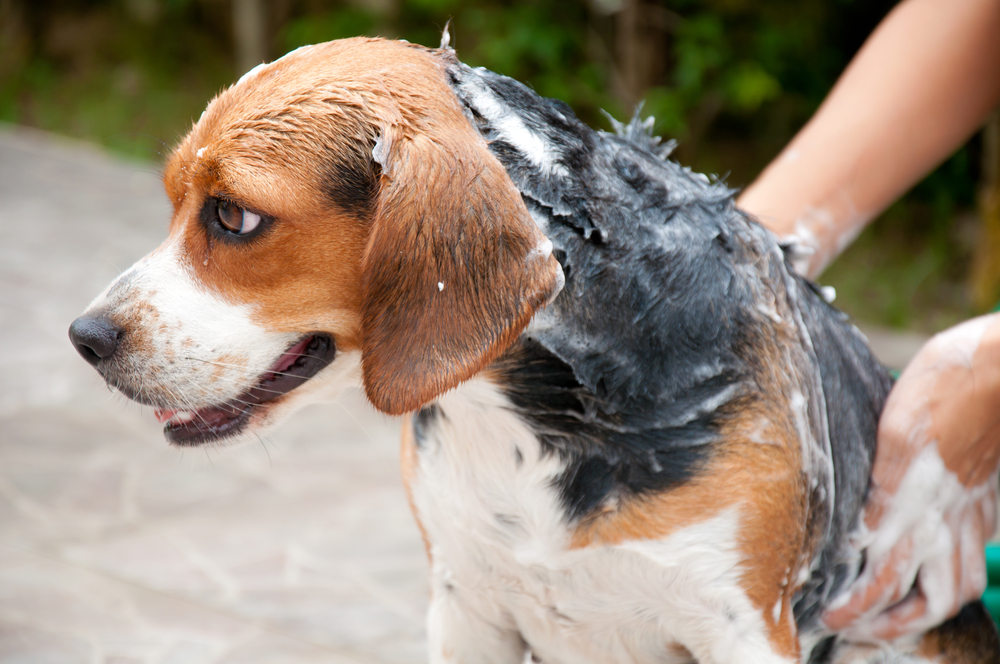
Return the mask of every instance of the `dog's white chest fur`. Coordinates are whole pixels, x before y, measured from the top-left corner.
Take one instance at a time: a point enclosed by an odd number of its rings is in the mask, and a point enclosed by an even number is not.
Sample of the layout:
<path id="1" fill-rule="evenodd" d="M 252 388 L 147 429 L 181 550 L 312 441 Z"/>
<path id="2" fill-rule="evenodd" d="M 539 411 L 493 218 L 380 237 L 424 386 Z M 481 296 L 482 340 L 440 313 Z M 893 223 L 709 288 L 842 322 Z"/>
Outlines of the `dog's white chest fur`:
<path id="1" fill-rule="evenodd" d="M 553 485 L 563 468 L 557 454 L 543 454 L 538 440 L 492 383 L 476 378 L 438 400 L 439 414 L 420 442 L 418 467 L 412 485 L 414 503 L 431 545 L 433 594 L 428 622 L 432 662 L 521 662 L 526 646 L 544 663 L 602 663 L 689 662 L 688 651 L 701 662 L 788 662 L 773 653 L 764 635 L 763 621 L 738 584 L 738 556 L 734 544 L 739 512 L 732 509 L 657 541 L 632 541 L 620 545 L 570 549 L 571 530 Z"/>

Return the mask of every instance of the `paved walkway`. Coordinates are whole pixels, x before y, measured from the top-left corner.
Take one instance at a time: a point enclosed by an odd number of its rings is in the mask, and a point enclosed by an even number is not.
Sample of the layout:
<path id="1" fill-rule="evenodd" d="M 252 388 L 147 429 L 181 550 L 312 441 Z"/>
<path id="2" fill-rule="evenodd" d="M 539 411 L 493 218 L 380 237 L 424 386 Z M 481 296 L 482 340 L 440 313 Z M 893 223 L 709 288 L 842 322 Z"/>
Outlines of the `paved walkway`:
<path id="1" fill-rule="evenodd" d="M 94 371 L 77 356 L 67 340 L 67 326 L 116 274 L 161 241 L 170 212 L 153 166 L 117 161 L 92 148 L 46 135 L 0 128 L 0 424 L 0 664 L 190 664 L 405 663 L 425 661 L 423 618 L 427 594 L 424 554 L 401 489 L 397 459 L 397 424 L 374 413 L 357 393 L 338 404 L 306 410 L 257 446 L 181 451 L 168 447 L 149 411 L 110 395 Z M 921 341 L 875 332 L 882 357 L 899 366 Z"/>
<path id="2" fill-rule="evenodd" d="M 150 411 L 109 395 L 96 373 L 78 357 L 66 338 L 68 325 L 111 278 L 157 244 L 164 234 L 169 210 L 154 167 L 115 160 L 91 148 L 44 135 L 0 128 L 0 421 L 0 664 L 192 664 L 405 663 L 425 661 L 423 617 L 427 594 L 424 552 L 401 489 L 397 458 L 397 424 L 373 412 L 357 393 L 334 405 L 309 409 L 260 444 L 229 450 L 180 451 L 167 446 Z"/>

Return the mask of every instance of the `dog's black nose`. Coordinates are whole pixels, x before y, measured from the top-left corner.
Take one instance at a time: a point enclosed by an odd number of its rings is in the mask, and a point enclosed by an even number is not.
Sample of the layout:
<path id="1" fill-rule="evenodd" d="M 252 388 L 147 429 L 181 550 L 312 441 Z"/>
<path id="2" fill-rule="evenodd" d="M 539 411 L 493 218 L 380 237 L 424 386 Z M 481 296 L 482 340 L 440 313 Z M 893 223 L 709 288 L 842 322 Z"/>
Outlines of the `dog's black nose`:
<path id="1" fill-rule="evenodd" d="M 95 366 L 102 360 L 111 357 L 117 349 L 122 330 L 109 319 L 102 316 L 85 316 L 78 317 L 71 325 L 69 331 L 71 341 L 78 352 L 86 361 Z"/>

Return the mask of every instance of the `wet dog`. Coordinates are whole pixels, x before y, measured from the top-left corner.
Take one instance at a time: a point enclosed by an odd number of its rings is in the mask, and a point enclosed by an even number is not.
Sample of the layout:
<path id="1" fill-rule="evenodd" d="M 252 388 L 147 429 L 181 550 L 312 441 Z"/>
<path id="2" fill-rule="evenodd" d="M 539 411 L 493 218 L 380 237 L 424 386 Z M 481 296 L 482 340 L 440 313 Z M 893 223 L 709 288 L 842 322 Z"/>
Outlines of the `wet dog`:
<path id="1" fill-rule="evenodd" d="M 825 632 L 818 615 L 859 571 L 864 558 L 850 541 L 867 491 L 878 418 L 891 382 L 856 329 L 790 268 L 786 247 L 735 207 L 731 189 L 667 160 L 668 151 L 638 119 L 609 133 L 591 131 L 567 107 L 505 77 L 459 63 L 452 50 L 357 38 L 308 47 L 252 71 L 215 99 L 166 163 L 165 184 L 174 212 L 168 239 L 109 286 L 71 327 L 73 343 L 115 389 L 156 409 L 169 441 L 182 446 L 209 444 L 254 433 L 347 385 L 360 384 L 376 409 L 405 418 L 402 456 L 407 489 L 431 559 L 432 596 L 428 624 L 432 662 L 521 662 L 527 654 L 546 663 L 650 662 L 759 663 L 908 660 L 997 661 L 996 637 L 979 603 L 920 641 L 868 649 Z"/>

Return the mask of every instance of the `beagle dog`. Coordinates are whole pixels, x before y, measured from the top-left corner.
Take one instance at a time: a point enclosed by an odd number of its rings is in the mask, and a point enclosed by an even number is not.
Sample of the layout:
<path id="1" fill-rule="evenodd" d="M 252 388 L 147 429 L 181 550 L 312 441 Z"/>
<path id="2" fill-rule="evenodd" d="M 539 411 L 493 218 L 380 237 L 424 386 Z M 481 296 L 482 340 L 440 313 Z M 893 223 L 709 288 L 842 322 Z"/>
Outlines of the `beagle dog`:
<path id="1" fill-rule="evenodd" d="M 992 624 L 978 602 L 922 639 L 902 644 L 860 645 L 825 631 L 818 616 L 863 568 L 863 553 L 852 543 L 869 480 L 878 416 L 892 382 L 855 328 L 789 267 L 789 249 L 735 207 L 731 189 L 667 160 L 669 152 L 638 118 L 610 133 L 591 130 L 566 106 L 501 75 L 463 65 L 451 49 L 359 38 L 305 47 L 251 71 L 215 98 L 169 158 L 163 178 L 174 211 L 167 240 L 114 281 L 71 326 L 71 341 L 114 389 L 155 409 L 170 443 L 188 447 L 239 439 L 274 425 L 300 407 L 358 384 L 381 412 L 405 417 L 402 458 L 407 491 L 430 557 L 432 588 L 428 627 L 432 663 L 588 663 L 997 662 L 1000 654 Z"/>

